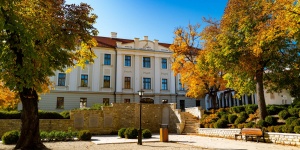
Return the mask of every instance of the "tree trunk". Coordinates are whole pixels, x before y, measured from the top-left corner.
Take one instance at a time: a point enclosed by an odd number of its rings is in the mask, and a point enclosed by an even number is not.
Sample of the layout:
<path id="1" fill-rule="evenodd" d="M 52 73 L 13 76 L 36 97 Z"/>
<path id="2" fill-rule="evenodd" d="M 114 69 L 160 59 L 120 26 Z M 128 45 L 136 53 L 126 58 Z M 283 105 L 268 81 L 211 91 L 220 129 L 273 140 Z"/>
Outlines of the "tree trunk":
<path id="1" fill-rule="evenodd" d="M 259 118 L 264 120 L 267 115 L 266 105 L 264 95 L 263 78 L 263 69 L 256 71 L 256 86 L 257 100 L 259 112 Z"/>
<path id="2" fill-rule="evenodd" d="M 23 88 L 23 91 L 19 93 L 23 108 L 21 115 L 21 123 L 22 121 L 21 132 L 20 137 L 14 149 L 31 150 L 36 150 L 47 149 L 43 143 L 41 141 L 39 132 L 39 128 L 38 107 L 38 96 L 35 90 L 30 88 Z"/>
<path id="3" fill-rule="evenodd" d="M 213 109 L 217 109 L 217 98 L 216 100 L 217 97 L 215 92 L 211 92 L 210 95 L 212 101 L 213 107 Z"/>

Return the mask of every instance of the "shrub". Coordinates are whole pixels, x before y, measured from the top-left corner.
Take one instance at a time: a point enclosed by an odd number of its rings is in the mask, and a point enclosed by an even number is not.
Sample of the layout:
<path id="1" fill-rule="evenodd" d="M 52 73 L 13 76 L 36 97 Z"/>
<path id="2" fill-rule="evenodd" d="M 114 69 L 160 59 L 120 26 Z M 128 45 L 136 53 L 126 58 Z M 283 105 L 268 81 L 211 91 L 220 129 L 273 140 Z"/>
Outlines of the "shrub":
<path id="1" fill-rule="evenodd" d="M 283 107 L 285 106 L 279 105 L 268 105 L 267 107 L 267 111 L 269 115 L 276 115 L 281 111 L 287 108 Z"/>
<path id="2" fill-rule="evenodd" d="M 41 140 L 43 141 L 47 139 L 48 135 L 49 134 L 45 131 L 41 131 L 40 134 Z"/>
<path id="3" fill-rule="evenodd" d="M 221 117 L 221 119 L 228 120 L 228 115 L 227 114 L 223 114 Z"/>
<path id="4" fill-rule="evenodd" d="M 48 141 L 51 141 L 56 139 L 55 136 L 56 131 L 53 131 L 49 132 L 47 137 Z"/>
<path id="5" fill-rule="evenodd" d="M 132 139 L 136 139 L 138 135 L 138 130 L 136 128 L 130 127 L 131 128 L 127 128 L 124 133 L 125 137 L 125 138 Z"/>
<path id="6" fill-rule="evenodd" d="M 223 111 L 218 112 L 216 113 L 219 118 L 220 118 L 224 115 L 227 115 L 227 112 Z"/>
<path id="7" fill-rule="evenodd" d="M 38 115 L 39 119 L 64 119 L 64 117 L 60 114 L 57 112 L 48 112 L 39 110 Z"/>
<path id="8" fill-rule="evenodd" d="M 283 125 L 282 132 L 285 133 L 293 133 L 294 131 L 294 127 L 289 125 Z"/>
<path id="9" fill-rule="evenodd" d="M 257 123 L 257 127 L 262 128 L 267 126 L 267 123 L 263 120 L 259 120 Z"/>
<path id="10" fill-rule="evenodd" d="M 0 111 L 0 119 L 20 119 L 21 117 L 21 113 L 18 111 Z"/>
<path id="11" fill-rule="evenodd" d="M 235 120 L 234 124 L 240 124 L 245 122 L 246 120 L 247 119 L 243 117 L 239 117 Z"/>
<path id="12" fill-rule="evenodd" d="M 251 122 L 246 123 L 244 127 L 247 128 L 251 128 L 255 126 L 255 123 L 251 121 Z"/>
<path id="13" fill-rule="evenodd" d="M 214 123 L 210 123 L 212 124 L 209 124 L 209 128 L 214 128 Z"/>
<path id="14" fill-rule="evenodd" d="M 215 123 L 214 124 L 214 128 L 227 128 L 228 121 L 224 119 L 220 119 Z"/>
<path id="15" fill-rule="evenodd" d="M 268 126 L 267 129 L 268 132 L 274 132 L 275 130 L 274 131 L 274 126 Z"/>
<path id="16" fill-rule="evenodd" d="M 286 121 L 286 125 L 291 125 L 294 120 L 297 120 L 297 117 L 288 117 L 290 118 L 286 119 L 285 123 Z"/>
<path id="17" fill-rule="evenodd" d="M 98 103 L 94 104 L 93 104 L 91 108 L 93 110 L 102 110 L 102 107 L 105 105 L 101 104 L 96 104 Z"/>
<path id="18" fill-rule="evenodd" d="M 248 117 L 249 117 L 247 113 L 245 112 L 241 112 L 239 115 L 239 116 L 244 118 L 246 121 Z"/>
<path id="19" fill-rule="evenodd" d="M 126 130 L 126 128 L 122 128 L 118 130 L 118 136 L 121 138 L 125 138 L 125 135 L 124 134 Z"/>
<path id="20" fill-rule="evenodd" d="M 294 132 L 298 134 L 300 134 L 300 126 L 295 126 L 294 128 Z"/>
<path id="21" fill-rule="evenodd" d="M 152 136 L 152 134 L 150 130 L 148 129 L 144 129 L 142 132 L 142 137 L 145 138 L 151 138 Z"/>
<path id="22" fill-rule="evenodd" d="M 290 115 L 291 116 L 298 117 L 299 115 L 299 113 L 300 109 L 298 108 L 289 108 L 288 111 Z"/>
<path id="23" fill-rule="evenodd" d="M 269 115 L 276 115 L 276 108 L 273 106 L 269 106 L 271 107 L 267 107 L 267 111 Z"/>
<path id="24" fill-rule="evenodd" d="M 280 111 L 278 115 L 280 119 L 283 119 L 284 120 L 288 118 L 289 116 L 289 114 L 287 110 L 284 110 Z"/>
<path id="25" fill-rule="evenodd" d="M 80 132 L 79 130 L 78 136 L 77 136 L 79 140 L 86 141 L 90 141 L 91 140 L 91 136 L 92 136 L 89 130 L 81 130 Z"/>
<path id="26" fill-rule="evenodd" d="M 277 119 L 276 118 L 271 116 L 267 116 L 265 119 L 265 122 L 267 123 L 267 127 L 268 126 L 276 125 L 277 123 Z"/>
<path id="27" fill-rule="evenodd" d="M 238 128 L 240 129 L 244 128 L 245 124 L 238 124 Z"/>
<path id="28" fill-rule="evenodd" d="M 1 141 L 5 144 L 16 144 L 19 138 L 19 131 L 15 130 L 12 131 L 11 131 L 4 133 L 4 134 L 1 139 L 3 140 Z"/>
<path id="29" fill-rule="evenodd" d="M 296 119 L 292 121 L 291 126 L 300 126 L 300 120 L 298 119 Z"/>
<path id="30" fill-rule="evenodd" d="M 68 139 L 67 138 L 67 134 L 65 132 L 61 131 L 56 131 L 55 134 L 55 139 L 61 141 Z"/>
<path id="31" fill-rule="evenodd" d="M 246 109 L 242 106 L 233 106 L 235 107 L 231 107 L 230 110 L 232 113 L 239 113 L 245 110 Z"/>
<path id="32" fill-rule="evenodd" d="M 252 114 L 258 109 L 258 105 L 256 104 L 249 104 L 245 106 L 245 110 L 247 114 Z"/>
<path id="33" fill-rule="evenodd" d="M 235 121 L 238 117 L 238 116 L 234 114 L 230 114 L 228 117 L 228 122 L 230 123 L 234 123 Z"/>
<path id="34" fill-rule="evenodd" d="M 205 123 L 204 128 L 209 128 L 209 125 L 211 124 L 206 124 Z"/>
<path id="35" fill-rule="evenodd" d="M 70 111 L 63 111 L 59 114 L 65 119 L 70 119 Z"/>
<path id="36" fill-rule="evenodd" d="M 275 126 L 274 129 L 275 132 L 282 133 L 283 131 L 282 132 L 283 128 L 283 125 L 279 125 L 281 126 Z"/>

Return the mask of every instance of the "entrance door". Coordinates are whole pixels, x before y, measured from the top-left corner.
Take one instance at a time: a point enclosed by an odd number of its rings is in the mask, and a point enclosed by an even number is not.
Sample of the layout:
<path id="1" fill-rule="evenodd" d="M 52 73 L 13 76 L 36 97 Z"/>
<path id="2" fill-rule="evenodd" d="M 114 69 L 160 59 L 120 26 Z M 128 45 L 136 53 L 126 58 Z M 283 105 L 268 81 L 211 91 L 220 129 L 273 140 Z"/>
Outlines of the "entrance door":
<path id="1" fill-rule="evenodd" d="M 180 108 L 183 113 L 185 110 L 185 100 L 180 100 Z"/>
<path id="2" fill-rule="evenodd" d="M 196 107 L 200 107 L 200 100 L 196 100 Z"/>

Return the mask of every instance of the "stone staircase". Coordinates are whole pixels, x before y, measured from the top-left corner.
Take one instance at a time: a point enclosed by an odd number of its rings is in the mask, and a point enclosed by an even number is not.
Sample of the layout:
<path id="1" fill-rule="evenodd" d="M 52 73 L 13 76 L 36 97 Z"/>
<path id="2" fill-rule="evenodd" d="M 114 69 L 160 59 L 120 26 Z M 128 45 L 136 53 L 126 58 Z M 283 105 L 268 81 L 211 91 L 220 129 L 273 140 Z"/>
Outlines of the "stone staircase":
<path id="1" fill-rule="evenodd" d="M 182 134 L 197 134 L 199 126 L 199 122 L 200 122 L 198 118 L 192 115 L 191 113 L 187 112 L 181 112 L 181 115 L 183 115 L 183 119 L 185 123 L 185 124 Z"/>

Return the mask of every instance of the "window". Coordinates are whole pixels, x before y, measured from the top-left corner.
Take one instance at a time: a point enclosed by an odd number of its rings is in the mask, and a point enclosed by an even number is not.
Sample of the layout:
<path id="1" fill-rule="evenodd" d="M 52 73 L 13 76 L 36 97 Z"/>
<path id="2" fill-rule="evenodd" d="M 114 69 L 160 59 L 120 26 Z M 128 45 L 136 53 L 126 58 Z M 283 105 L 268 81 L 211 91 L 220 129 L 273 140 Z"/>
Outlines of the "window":
<path id="1" fill-rule="evenodd" d="M 151 78 L 143 78 L 143 89 L 151 89 Z"/>
<path id="2" fill-rule="evenodd" d="M 130 99 L 124 99 L 124 103 L 130 103 Z"/>
<path id="3" fill-rule="evenodd" d="M 125 89 L 130 89 L 131 87 L 131 77 L 125 77 L 125 81 L 124 86 Z"/>
<path id="4" fill-rule="evenodd" d="M 167 69 L 167 59 L 166 58 L 162 58 L 162 69 Z"/>
<path id="5" fill-rule="evenodd" d="M 183 86 L 182 87 L 181 79 L 179 79 L 179 89 L 180 91 L 184 91 L 185 90 Z"/>
<path id="6" fill-rule="evenodd" d="M 270 99 L 275 99 L 275 97 L 274 93 L 270 93 Z"/>
<path id="7" fill-rule="evenodd" d="M 110 76 L 104 76 L 104 80 L 103 85 L 104 88 L 110 88 Z"/>
<path id="8" fill-rule="evenodd" d="M 58 76 L 58 86 L 65 86 L 65 84 L 66 74 L 64 73 L 59 73 Z"/>
<path id="9" fill-rule="evenodd" d="M 103 98 L 103 104 L 104 106 L 108 106 L 109 104 L 109 98 Z"/>
<path id="10" fill-rule="evenodd" d="M 163 90 L 167 90 L 168 89 L 167 84 L 168 86 L 167 81 L 167 79 L 162 79 L 161 89 Z"/>
<path id="11" fill-rule="evenodd" d="M 87 87 L 88 85 L 88 75 L 84 74 L 82 74 L 81 77 L 81 87 Z"/>
<path id="12" fill-rule="evenodd" d="M 84 108 L 87 107 L 87 98 L 80 98 L 80 108 Z"/>
<path id="13" fill-rule="evenodd" d="M 111 65 L 111 54 L 105 54 L 104 57 L 104 65 Z"/>
<path id="14" fill-rule="evenodd" d="M 146 68 L 151 68 L 150 61 L 150 57 L 143 57 L 143 67 Z"/>
<path id="15" fill-rule="evenodd" d="M 125 59 L 125 66 L 131 66 L 131 56 L 127 56 L 126 54 Z"/>
<path id="16" fill-rule="evenodd" d="M 59 109 L 63 109 L 64 107 L 64 97 L 57 97 L 57 103 L 56 108 Z"/>

